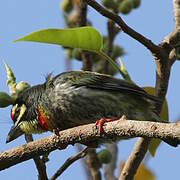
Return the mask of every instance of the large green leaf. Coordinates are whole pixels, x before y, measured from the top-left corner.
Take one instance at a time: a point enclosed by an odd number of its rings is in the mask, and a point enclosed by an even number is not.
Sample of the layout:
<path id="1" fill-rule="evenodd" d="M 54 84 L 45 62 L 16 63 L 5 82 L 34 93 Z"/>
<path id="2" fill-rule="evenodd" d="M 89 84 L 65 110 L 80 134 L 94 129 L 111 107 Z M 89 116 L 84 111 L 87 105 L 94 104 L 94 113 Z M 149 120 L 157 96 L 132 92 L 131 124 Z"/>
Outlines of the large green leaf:
<path id="1" fill-rule="evenodd" d="M 120 70 L 116 63 L 108 56 L 104 53 L 102 51 L 103 43 L 103 39 L 99 32 L 95 29 L 93 27 L 87 26 L 85 27 L 72 28 L 62 29 L 47 29 L 36 31 L 32 33 L 18 39 L 13 42 L 26 41 L 54 44 L 72 48 L 80 48 L 80 49 L 98 53 L 101 56 L 106 58 L 109 62 L 116 70 L 120 71 Z"/>
<path id="2" fill-rule="evenodd" d="M 18 39 L 13 42 L 26 41 L 28 41 L 44 43 L 55 44 L 60 45 L 65 47 L 76 48 L 80 48 L 84 50 L 92 51 L 96 52 L 100 52 L 101 49 L 103 44 L 103 40 L 102 37 L 99 32 L 95 29 L 91 27 L 87 26 L 88 27 L 71 28 L 65 29 L 47 29 L 36 31 L 32 33 Z"/>
<path id="3" fill-rule="evenodd" d="M 168 106 L 166 98 L 165 101 L 164 101 L 160 116 L 161 120 L 165 122 L 168 122 L 169 121 Z M 161 140 L 157 139 L 153 139 L 150 144 L 149 146 L 149 150 L 150 154 L 154 157 L 157 149 L 161 142 Z M 154 93 L 155 91 L 153 87 L 144 87 L 143 89 L 149 94 L 154 95 Z"/>

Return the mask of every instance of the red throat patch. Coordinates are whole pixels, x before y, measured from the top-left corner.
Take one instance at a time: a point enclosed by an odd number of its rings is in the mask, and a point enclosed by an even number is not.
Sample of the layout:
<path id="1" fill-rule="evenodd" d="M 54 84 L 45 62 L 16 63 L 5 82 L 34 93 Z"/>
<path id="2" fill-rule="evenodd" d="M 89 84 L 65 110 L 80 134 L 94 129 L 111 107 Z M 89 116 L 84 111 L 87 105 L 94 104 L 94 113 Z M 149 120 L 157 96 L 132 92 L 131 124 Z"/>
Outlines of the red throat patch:
<path id="1" fill-rule="evenodd" d="M 43 113 L 39 105 L 37 110 L 38 116 L 38 121 L 42 129 L 47 130 L 48 130 L 47 118 L 45 114 L 46 113 Z"/>
<path id="2" fill-rule="evenodd" d="M 11 111 L 10 115 L 12 120 L 13 120 L 14 115 L 12 111 L 12 108 Z"/>

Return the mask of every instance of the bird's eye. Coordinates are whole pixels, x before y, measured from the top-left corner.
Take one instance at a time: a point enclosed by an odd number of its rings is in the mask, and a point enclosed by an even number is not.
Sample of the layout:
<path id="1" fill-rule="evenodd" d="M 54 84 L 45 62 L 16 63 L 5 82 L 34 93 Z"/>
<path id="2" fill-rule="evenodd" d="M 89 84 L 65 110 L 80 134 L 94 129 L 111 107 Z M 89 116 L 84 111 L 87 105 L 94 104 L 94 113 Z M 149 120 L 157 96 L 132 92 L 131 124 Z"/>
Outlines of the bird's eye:
<path id="1" fill-rule="evenodd" d="M 11 110 L 11 119 L 15 122 L 17 119 L 20 113 L 20 107 L 15 106 L 15 108 L 14 106 Z"/>

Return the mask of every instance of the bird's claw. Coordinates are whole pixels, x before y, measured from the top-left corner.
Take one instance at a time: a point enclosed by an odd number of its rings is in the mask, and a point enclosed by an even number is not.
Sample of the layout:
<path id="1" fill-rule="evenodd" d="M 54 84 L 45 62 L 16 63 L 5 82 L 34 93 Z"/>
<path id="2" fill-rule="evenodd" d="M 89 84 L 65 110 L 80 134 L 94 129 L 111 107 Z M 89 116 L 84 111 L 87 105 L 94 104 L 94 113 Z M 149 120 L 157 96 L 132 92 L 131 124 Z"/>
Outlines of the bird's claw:
<path id="1" fill-rule="evenodd" d="M 103 127 L 104 123 L 109 122 L 116 121 L 114 120 L 118 120 L 120 119 L 116 117 L 107 118 L 103 117 L 101 118 L 100 119 L 96 121 L 96 125 L 98 128 L 98 133 L 101 135 L 103 132 Z M 122 115 L 122 118 L 121 116 L 120 120 L 127 120 L 125 115 Z"/>
<path id="2" fill-rule="evenodd" d="M 120 119 L 116 117 L 107 118 L 103 117 L 101 118 L 100 119 L 96 121 L 96 125 L 98 128 L 98 133 L 101 135 L 103 132 L 103 127 L 104 123 L 109 122 L 111 122 Z"/>

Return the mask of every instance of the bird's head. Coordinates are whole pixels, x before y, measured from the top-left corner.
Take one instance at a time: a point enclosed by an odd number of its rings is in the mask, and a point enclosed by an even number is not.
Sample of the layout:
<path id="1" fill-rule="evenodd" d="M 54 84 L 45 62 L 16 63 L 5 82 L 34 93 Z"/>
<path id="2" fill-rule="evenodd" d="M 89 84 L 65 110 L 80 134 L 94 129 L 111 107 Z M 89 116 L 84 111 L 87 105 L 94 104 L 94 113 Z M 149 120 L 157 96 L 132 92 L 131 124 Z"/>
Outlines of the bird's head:
<path id="1" fill-rule="evenodd" d="M 12 119 L 14 124 L 11 128 L 8 134 L 6 141 L 6 143 L 8 143 L 12 141 L 20 136 L 24 134 L 28 134 L 41 133 L 45 131 L 45 129 L 43 129 L 39 123 L 38 118 L 38 113 L 36 108 L 32 107 L 28 107 L 24 104 L 16 104 L 12 107 L 11 112 L 11 119 Z"/>
<path id="2" fill-rule="evenodd" d="M 16 104 L 12 107 L 11 112 L 11 119 L 12 119 L 14 124 L 10 130 L 7 137 L 6 142 L 7 143 L 17 138 L 23 134 L 25 133 L 22 128 L 22 124 L 25 122 L 23 121 L 25 113 L 27 109 L 25 105 L 24 104 L 20 105 Z"/>
<path id="3" fill-rule="evenodd" d="M 7 143 L 15 139 L 24 134 L 28 134 L 41 133 L 49 130 L 46 121 L 46 115 L 41 107 L 38 103 L 39 103 L 39 97 L 44 91 L 44 86 L 42 85 L 38 85 L 27 89 L 18 96 L 18 97 L 15 101 L 13 106 L 11 110 L 11 120 L 12 118 L 14 124 L 10 130 L 7 137 L 6 142 Z"/>

